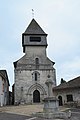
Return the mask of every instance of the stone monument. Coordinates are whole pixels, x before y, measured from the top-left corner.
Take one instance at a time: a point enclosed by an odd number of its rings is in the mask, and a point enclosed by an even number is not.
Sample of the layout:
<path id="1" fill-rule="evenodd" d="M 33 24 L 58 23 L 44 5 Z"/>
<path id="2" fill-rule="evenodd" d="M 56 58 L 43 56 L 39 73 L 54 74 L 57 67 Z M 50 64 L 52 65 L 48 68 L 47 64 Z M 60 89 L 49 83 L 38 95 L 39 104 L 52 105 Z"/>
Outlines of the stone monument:
<path id="1" fill-rule="evenodd" d="M 53 81 L 51 80 L 49 75 L 48 74 L 48 78 L 46 82 L 44 83 L 47 85 L 48 89 L 48 97 L 44 98 L 43 102 L 44 100 L 44 105 L 43 112 L 39 112 L 35 114 L 37 115 L 35 116 L 40 117 L 47 119 L 57 119 L 61 120 L 59 119 L 64 120 L 66 117 L 67 119 L 71 116 L 71 112 L 70 111 L 68 112 L 61 112 L 59 109 L 58 100 L 53 94 L 52 89 Z"/>
<path id="2" fill-rule="evenodd" d="M 50 112 L 48 113 L 58 111 L 58 99 L 54 96 L 53 95 L 52 88 L 53 82 L 50 77 L 50 75 L 48 75 L 48 78 L 46 82 L 44 83 L 47 85 L 48 89 L 48 97 L 44 98 L 43 102 L 44 100 L 44 106 L 43 111 L 46 112 Z"/>

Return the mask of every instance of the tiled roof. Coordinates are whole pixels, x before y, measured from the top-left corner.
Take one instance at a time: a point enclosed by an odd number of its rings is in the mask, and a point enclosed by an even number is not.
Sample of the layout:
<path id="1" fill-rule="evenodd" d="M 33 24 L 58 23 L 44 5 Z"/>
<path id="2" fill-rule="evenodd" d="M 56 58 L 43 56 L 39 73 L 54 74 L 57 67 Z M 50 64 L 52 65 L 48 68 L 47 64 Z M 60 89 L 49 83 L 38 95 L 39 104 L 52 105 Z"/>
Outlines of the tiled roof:
<path id="1" fill-rule="evenodd" d="M 71 88 L 79 88 L 80 86 L 80 76 L 78 77 L 73 79 L 67 82 L 65 82 L 59 85 L 52 89 L 55 90 L 68 89 Z"/>
<path id="2" fill-rule="evenodd" d="M 36 19 L 32 19 L 31 23 L 29 25 L 23 34 L 33 34 L 31 35 L 36 34 L 37 34 L 40 35 L 38 34 L 43 35 L 47 35 L 42 29 L 39 25 L 35 20 Z"/>
<path id="3" fill-rule="evenodd" d="M 9 86 L 10 84 L 9 83 L 8 74 L 7 76 L 7 71 L 5 70 L 0 70 L 0 75 L 6 80 L 7 80 Z"/>

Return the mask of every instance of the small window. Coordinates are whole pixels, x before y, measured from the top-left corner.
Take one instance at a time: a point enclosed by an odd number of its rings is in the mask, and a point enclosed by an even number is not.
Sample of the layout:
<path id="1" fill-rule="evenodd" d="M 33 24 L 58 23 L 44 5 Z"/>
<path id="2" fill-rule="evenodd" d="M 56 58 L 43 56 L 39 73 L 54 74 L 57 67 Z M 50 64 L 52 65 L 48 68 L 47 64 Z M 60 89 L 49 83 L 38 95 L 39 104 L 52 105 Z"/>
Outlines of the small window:
<path id="1" fill-rule="evenodd" d="M 37 73 L 35 73 L 35 81 L 37 81 Z"/>
<path id="2" fill-rule="evenodd" d="M 36 82 L 40 80 L 40 73 L 36 71 L 32 73 L 32 80 Z"/>
<path id="3" fill-rule="evenodd" d="M 40 42 L 41 41 L 41 37 L 30 37 L 30 42 Z"/>
<path id="4" fill-rule="evenodd" d="M 39 58 L 36 58 L 35 60 L 35 64 L 38 65 L 39 63 Z"/>
<path id="5" fill-rule="evenodd" d="M 73 101 L 73 97 L 71 93 L 70 95 L 67 95 L 67 102 L 72 102 Z"/>

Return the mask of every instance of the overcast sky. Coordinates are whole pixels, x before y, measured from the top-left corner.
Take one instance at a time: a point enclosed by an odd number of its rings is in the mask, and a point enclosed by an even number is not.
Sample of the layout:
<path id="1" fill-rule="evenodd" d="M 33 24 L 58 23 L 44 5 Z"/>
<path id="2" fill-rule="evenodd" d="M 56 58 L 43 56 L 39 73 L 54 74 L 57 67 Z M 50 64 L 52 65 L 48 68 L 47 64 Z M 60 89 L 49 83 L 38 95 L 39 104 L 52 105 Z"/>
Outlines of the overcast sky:
<path id="1" fill-rule="evenodd" d="M 47 51 L 47 55 L 51 60 L 55 62 L 55 64 L 54 66 L 56 70 L 56 74 L 57 84 L 61 83 L 60 82 L 60 79 L 63 78 L 67 81 L 72 79 L 78 76 L 80 76 L 80 0 L 0 0 L 0 69 L 5 69 L 7 70 L 11 86 L 12 85 L 14 82 L 14 71 L 13 62 L 17 60 L 23 56 L 24 55 L 22 49 L 22 34 L 25 30 L 29 24 L 32 19 L 32 11 L 30 10 L 34 9 L 34 17 L 35 19 L 46 33 L 48 34 L 47 40 L 48 44 Z M 11 87 L 10 86 L 10 91 L 11 89 Z"/>

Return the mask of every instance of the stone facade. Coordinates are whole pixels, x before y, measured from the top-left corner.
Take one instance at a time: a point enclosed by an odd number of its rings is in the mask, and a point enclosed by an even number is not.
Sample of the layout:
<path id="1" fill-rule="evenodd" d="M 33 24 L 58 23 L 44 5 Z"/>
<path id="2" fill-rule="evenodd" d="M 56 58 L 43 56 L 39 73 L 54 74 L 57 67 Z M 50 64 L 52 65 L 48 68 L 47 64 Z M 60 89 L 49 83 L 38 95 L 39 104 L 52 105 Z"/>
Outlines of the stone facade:
<path id="1" fill-rule="evenodd" d="M 9 82 L 6 70 L 0 70 L 0 106 L 9 105 Z"/>
<path id="2" fill-rule="evenodd" d="M 77 106 L 75 107 L 80 106 L 80 77 L 76 77 L 78 78 L 75 78 L 67 82 L 62 83 L 54 88 L 53 91 L 55 95 L 59 100 L 59 105 L 61 106 L 62 105 L 75 106 Z"/>
<path id="3" fill-rule="evenodd" d="M 19 61 L 14 62 L 14 66 L 15 82 L 15 103 L 33 103 L 42 102 L 43 99 L 48 96 L 48 89 L 45 83 L 49 75 L 53 82 L 53 86 L 57 85 L 56 84 L 56 77 L 55 68 L 54 70 L 53 66 L 55 63 L 50 60 L 47 56 L 46 54 L 47 42 L 47 35 L 38 24 L 34 19 L 33 19 L 29 25 L 26 30 L 22 35 L 22 40 L 23 52 L 26 54 L 23 57 L 18 60 Z"/>

